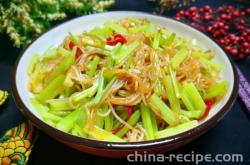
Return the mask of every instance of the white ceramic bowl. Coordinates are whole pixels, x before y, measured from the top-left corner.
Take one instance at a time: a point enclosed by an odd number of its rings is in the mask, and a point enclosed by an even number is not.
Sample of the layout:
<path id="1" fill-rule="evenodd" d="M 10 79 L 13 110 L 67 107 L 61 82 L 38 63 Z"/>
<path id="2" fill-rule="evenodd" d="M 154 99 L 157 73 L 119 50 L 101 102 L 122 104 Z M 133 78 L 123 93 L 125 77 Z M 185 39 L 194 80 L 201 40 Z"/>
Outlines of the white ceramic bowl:
<path id="1" fill-rule="evenodd" d="M 110 12 L 80 17 L 66 22 L 46 32 L 31 44 L 22 54 L 17 62 L 14 75 L 13 90 L 16 102 L 19 107 L 26 117 L 30 120 L 37 126 L 52 136 L 65 143 L 72 146 L 73 141 L 75 140 L 83 145 L 83 146 L 97 149 L 108 149 L 109 151 L 122 149 L 130 150 L 136 148 L 143 150 L 152 147 L 160 147 L 160 145 L 165 146 L 179 142 L 184 139 L 191 140 L 187 138 L 194 134 L 196 135 L 192 137 L 196 137 L 203 133 L 218 121 L 232 105 L 237 95 L 238 87 L 238 79 L 235 73 L 236 73 L 231 61 L 224 51 L 216 43 L 203 33 L 189 26 L 171 19 L 148 14 L 139 12 L 132 12 L 123 11 L 119 12 Z M 117 143 L 110 143 L 100 142 L 93 140 L 89 140 L 73 136 L 60 131 L 50 126 L 43 122 L 37 112 L 31 104 L 30 100 L 33 96 L 28 89 L 28 84 L 29 78 L 26 72 L 29 62 L 34 54 L 41 54 L 50 47 L 55 47 L 59 45 L 68 34 L 70 32 L 74 34 L 79 34 L 96 26 L 102 26 L 105 22 L 120 19 L 126 17 L 145 18 L 162 26 L 167 28 L 169 31 L 177 33 L 177 35 L 188 39 L 195 39 L 195 41 L 205 49 L 210 49 L 216 51 L 216 61 L 223 65 L 224 69 L 221 73 L 222 78 L 229 82 L 229 87 L 227 93 L 223 98 L 211 111 L 206 119 L 202 121 L 198 127 L 187 132 L 173 137 L 156 140 L 152 142 L 152 141 L 136 143 L 125 143 L 121 144 Z M 109 154 L 101 154 L 96 152 L 94 154 L 110 156 Z M 79 146 L 74 144 L 73 147 L 74 147 L 79 149 Z M 81 150 L 88 152 L 91 151 L 84 149 L 80 149 Z"/>

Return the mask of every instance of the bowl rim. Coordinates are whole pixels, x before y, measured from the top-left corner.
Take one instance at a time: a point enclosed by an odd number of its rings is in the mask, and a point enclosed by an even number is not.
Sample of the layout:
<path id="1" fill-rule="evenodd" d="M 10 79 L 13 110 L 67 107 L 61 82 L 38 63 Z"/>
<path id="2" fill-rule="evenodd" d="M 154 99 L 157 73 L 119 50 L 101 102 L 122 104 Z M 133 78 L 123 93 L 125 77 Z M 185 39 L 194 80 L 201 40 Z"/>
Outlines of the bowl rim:
<path id="1" fill-rule="evenodd" d="M 57 140 L 63 141 L 71 143 L 75 143 L 79 145 L 83 145 L 87 147 L 103 149 L 123 150 L 142 149 L 146 149 L 154 147 L 159 147 L 163 145 L 174 144 L 174 143 L 193 139 L 190 137 L 200 135 L 204 133 L 215 125 L 231 108 L 237 97 L 238 93 L 239 83 L 239 79 L 236 70 L 235 64 L 230 56 L 223 49 L 223 48 L 206 33 L 185 23 L 181 22 L 169 17 L 165 16 L 159 16 L 144 12 L 132 11 L 109 11 L 107 12 L 99 13 L 85 16 L 77 17 L 73 19 L 68 20 L 53 27 L 44 32 L 39 36 L 24 49 L 19 55 L 16 61 L 12 71 L 12 92 L 15 102 L 17 106 L 26 118 L 32 122 L 33 124 L 44 132 L 50 135 L 50 136 L 58 138 Z M 38 40 L 46 33 L 54 29 L 59 26 L 63 26 L 64 24 L 77 19 L 84 17 L 89 17 L 95 15 L 95 16 L 105 14 L 110 14 L 121 13 L 142 14 L 146 16 L 160 17 L 163 19 L 169 19 L 187 26 L 203 34 L 215 43 L 219 47 L 221 48 L 230 64 L 233 70 L 233 76 L 234 82 L 232 92 L 225 104 L 218 112 L 207 121 L 192 129 L 182 133 L 172 136 L 164 138 L 154 140 L 150 140 L 139 142 L 111 142 L 95 140 L 80 137 L 72 135 L 68 133 L 62 131 L 47 124 L 43 121 L 35 116 L 26 106 L 22 100 L 18 92 L 16 82 L 16 73 L 19 62 L 23 55 L 30 47 L 34 42 Z"/>

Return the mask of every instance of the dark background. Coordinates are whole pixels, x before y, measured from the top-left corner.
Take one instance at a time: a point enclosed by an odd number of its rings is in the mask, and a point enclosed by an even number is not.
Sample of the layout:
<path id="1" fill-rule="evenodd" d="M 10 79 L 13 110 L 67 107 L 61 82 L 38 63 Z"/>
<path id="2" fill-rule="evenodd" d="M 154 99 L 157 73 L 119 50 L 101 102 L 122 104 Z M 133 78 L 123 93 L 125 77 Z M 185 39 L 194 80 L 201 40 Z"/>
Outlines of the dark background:
<path id="1" fill-rule="evenodd" d="M 239 98 L 238 98 L 230 112 L 213 128 L 204 135 L 193 142 L 171 153 L 191 153 L 193 150 L 195 153 L 206 154 L 229 154 L 238 153 L 244 155 L 244 164 L 250 164 L 250 127 L 249 114 L 247 114 L 246 110 Z M 39 137 L 32 153 L 28 164 L 33 165 L 60 164 L 110 164 L 127 164 L 127 160 L 102 158 L 82 153 L 74 150 L 58 142 L 41 131 Z M 20 54 L 21 50 L 13 48 L 11 43 L 6 35 L 0 34 L 0 89 L 8 90 L 11 94 L 11 77 L 12 67 L 18 55 Z M 19 124 L 25 120 L 25 119 L 15 105 L 15 104 L 11 95 L 9 99 L 4 106 L 0 108 L 0 136 L 6 130 Z M 116 5 L 110 10 L 119 10 L 142 11 L 151 13 L 155 11 L 155 5 L 145 0 L 116 0 Z M 243 6 L 247 4 L 241 4 L 228 0 L 198 0 L 192 5 L 201 6 L 209 4 L 214 8 L 224 4 L 232 4 L 235 6 Z M 250 82 L 250 60 L 243 61 L 237 61 L 237 64 L 246 77 Z M 177 10 L 173 10 L 164 14 L 167 16 L 174 16 Z"/>

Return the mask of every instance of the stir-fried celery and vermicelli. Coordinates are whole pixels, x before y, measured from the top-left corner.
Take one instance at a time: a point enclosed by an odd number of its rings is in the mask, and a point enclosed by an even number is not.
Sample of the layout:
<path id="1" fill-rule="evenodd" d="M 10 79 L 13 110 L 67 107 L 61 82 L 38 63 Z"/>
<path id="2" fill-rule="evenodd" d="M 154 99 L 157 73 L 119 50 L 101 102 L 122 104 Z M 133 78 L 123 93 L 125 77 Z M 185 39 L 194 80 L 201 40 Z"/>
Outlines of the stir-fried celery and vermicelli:
<path id="1" fill-rule="evenodd" d="M 130 142 L 156 139 L 171 136 L 188 130 L 198 125 L 198 121 L 206 117 L 212 105 L 216 102 L 226 93 L 227 83 L 221 80 L 219 73 L 222 66 L 213 61 L 214 51 L 203 51 L 198 45 L 193 45 L 191 41 L 177 36 L 173 33 L 148 21 L 134 18 L 127 18 L 113 22 L 109 22 L 101 27 L 96 27 L 92 30 L 79 35 L 69 34 L 58 48 L 50 48 L 40 57 L 35 54 L 27 71 L 30 77 L 29 90 L 36 95 L 31 101 L 43 120 L 54 127 L 77 136 L 99 140 L 122 142 L 128 141 Z"/>

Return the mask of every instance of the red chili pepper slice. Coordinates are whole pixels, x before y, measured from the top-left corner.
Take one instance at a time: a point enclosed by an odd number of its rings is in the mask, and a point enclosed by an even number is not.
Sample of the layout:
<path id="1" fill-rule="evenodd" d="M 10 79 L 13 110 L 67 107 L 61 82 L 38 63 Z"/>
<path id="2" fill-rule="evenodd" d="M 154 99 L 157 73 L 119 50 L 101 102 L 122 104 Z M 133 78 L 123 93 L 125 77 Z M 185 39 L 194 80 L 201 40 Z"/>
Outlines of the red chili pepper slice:
<path id="1" fill-rule="evenodd" d="M 74 48 L 75 44 L 71 41 L 70 40 L 69 47 L 71 50 Z"/>
<path id="2" fill-rule="evenodd" d="M 202 114 L 202 116 L 198 119 L 201 120 L 208 116 L 209 113 L 211 109 L 213 104 L 215 103 L 215 99 L 207 99 L 206 101 L 205 99 L 206 108 L 204 114 Z"/>
<path id="3" fill-rule="evenodd" d="M 126 38 L 121 34 L 115 34 L 111 36 L 106 39 L 106 43 L 109 45 L 113 46 L 119 43 L 124 44 L 127 42 Z"/>
<path id="4" fill-rule="evenodd" d="M 80 58 L 83 53 L 83 51 L 78 47 L 77 46 L 76 54 L 75 59 L 76 57 L 76 60 Z"/>
<path id="5" fill-rule="evenodd" d="M 132 114 L 133 110 L 132 106 L 124 106 L 124 109 L 127 110 L 128 114 L 128 116 L 127 116 L 126 120 L 127 122 L 130 118 Z M 116 129 L 112 130 L 112 134 L 115 134 L 121 130 L 125 125 L 124 124 L 122 125 Z"/>

